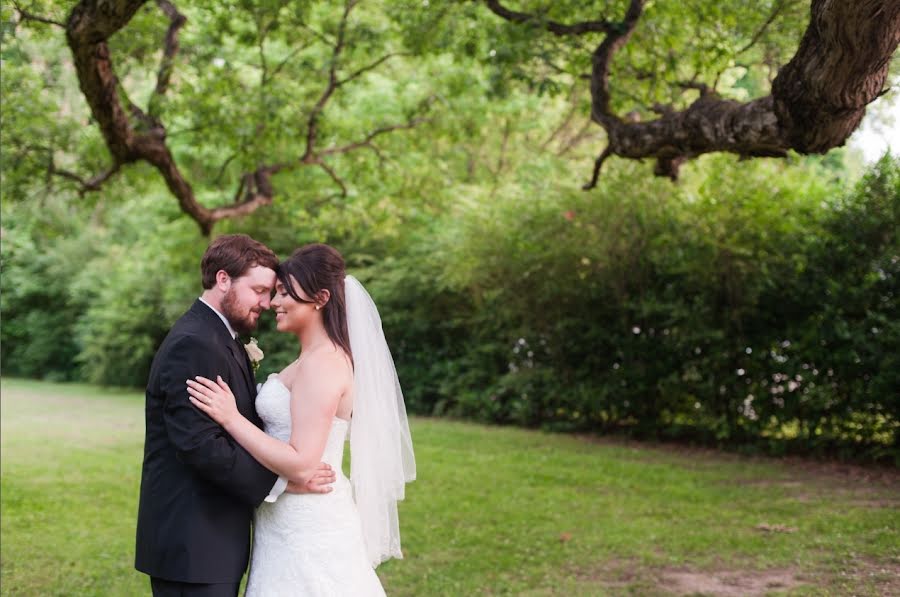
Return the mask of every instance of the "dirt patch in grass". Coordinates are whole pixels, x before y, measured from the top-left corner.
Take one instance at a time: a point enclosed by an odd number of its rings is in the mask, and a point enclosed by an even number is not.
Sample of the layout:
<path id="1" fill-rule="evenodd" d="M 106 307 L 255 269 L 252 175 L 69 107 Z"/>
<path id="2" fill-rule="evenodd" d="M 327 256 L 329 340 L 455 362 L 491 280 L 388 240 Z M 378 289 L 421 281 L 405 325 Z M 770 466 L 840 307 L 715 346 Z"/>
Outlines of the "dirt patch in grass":
<path id="1" fill-rule="evenodd" d="M 595 569 L 573 568 L 568 575 L 577 581 L 582 588 L 592 586 L 614 594 L 667 595 L 688 596 L 700 595 L 719 597 L 761 597 L 773 591 L 787 591 L 807 583 L 796 567 L 761 570 L 718 567 L 711 570 L 699 570 L 684 566 L 661 568 L 643 566 L 635 560 L 623 559 L 613 559 L 600 563 Z"/>
<path id="2" fill-rule="evenodd" d="M 881 561 L 870 558 L 856 558 L 844 566 L 837 572 L 830 575 L 830 584 L 843 594 L 890 596 L 900 595 L 900 555 L 891 560 Z"/>
<path id="3" fill-rule="evenodd" d="M 840 594 L 850 594 L 864 596 L 877 596 L 900 595 L 900 557 L 887 560 L 878 560 L 871 558 L 855 558 L 843 565 L 840 569 L 814 572 L 796 567 L 776 568 L 763 570 L 724 568 L 709 570 L 699 570 L 683 567 L 661 569 L 651 574 L 656 578 L 655 589 L 661 593 L 681 596 L 698 595 L 713 597 L 761 597 L 772 592 L 785 592 L 802 586 L 823 588 L 828 587 Z"/>
<path id="4" fill-rule="evenodd" d="M 638 560 L 613 558 L 599 563 L 593 567 L 571 567 L 567 574 L 577 589 L 574 594 L 622 594 L 722 597 L 763 597 L 771 593 L 782 593 L 798 589 L 827 591 L 831 594 L 869 596 L 874 597 L 900 595 L 900 557 L 886 560 L 876 560 L 872 558 L 855 558 L 836 568 L 815 568 L 809 569 L 793 566 L 759 570 L 752 567 L 741 568 L 719 562 L 710 569 L 700 569 L 684 566 L 660 568 L 641 564 Z M 549 594 L 568 594 L 551 590 Z"/>
<path id="5" fill-rule="evenodd" d="M 750 570 L 695 571 L 680 569 L 663 570 L 659 576 L 658 587 L 662 590 L 677 595 L 707 595 L 719 597 L 747 597 L 762 596 L 773 591 L 785 591 L 803 584 L 795 568 L 780 568 L 760 571 Z"/>
<path id="6" fill-rule="evenodd" d="M 625 581 L 631 580 L 638 572 L 642 570 L 640 565 L 636 560 L 625 558 L 610 558 L 599 563 L 594 567 L 581 567 L 573 566 L 567 567 L 566 571 L 567 575 L 580 581 L 587 581 L 599 583 Z"/>

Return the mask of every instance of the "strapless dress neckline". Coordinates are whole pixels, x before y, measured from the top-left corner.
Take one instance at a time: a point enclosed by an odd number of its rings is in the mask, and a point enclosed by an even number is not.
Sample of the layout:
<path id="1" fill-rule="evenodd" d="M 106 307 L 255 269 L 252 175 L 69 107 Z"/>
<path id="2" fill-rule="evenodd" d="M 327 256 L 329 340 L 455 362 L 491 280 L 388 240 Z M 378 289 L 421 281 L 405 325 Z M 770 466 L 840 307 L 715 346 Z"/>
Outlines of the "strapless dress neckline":
<path id="1" fill-rule="evenodd" d="M 279 385 L 285 390 L 289 393 L 291 392 L 290 388 L 285 384 L 277 373 L 271 373 L 267 379 L 267 383 L 274 378 Z M 349 420 L 335 415 L 333 417 L 334 421 L 342 423 L 349 425 L 351 421 Z"/>

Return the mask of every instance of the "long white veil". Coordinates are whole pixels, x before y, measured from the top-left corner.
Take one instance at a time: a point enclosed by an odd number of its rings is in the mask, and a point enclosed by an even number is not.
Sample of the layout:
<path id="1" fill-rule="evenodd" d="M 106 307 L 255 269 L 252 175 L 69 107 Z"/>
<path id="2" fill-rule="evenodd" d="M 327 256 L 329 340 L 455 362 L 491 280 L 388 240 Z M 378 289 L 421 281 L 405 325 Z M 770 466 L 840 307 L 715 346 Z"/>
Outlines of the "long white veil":
<path id="1" fill-rule="evenodd" d="M 351 483 L 356 504 L 360 515 L 366 550 L 373 567 L 390 558 L 402 558 L 397 502 L 405 497 L 405 484 L 416 479 L 415 461 L 405 405 L 395 367 L 382 329 L 380 317 L 372 299 L 357 279 L 348 275 L 345 279 L 345 295 L 351 348 L 354 361 L 354 381 L 355 389 L 350 437 L 351 459 Z"/>

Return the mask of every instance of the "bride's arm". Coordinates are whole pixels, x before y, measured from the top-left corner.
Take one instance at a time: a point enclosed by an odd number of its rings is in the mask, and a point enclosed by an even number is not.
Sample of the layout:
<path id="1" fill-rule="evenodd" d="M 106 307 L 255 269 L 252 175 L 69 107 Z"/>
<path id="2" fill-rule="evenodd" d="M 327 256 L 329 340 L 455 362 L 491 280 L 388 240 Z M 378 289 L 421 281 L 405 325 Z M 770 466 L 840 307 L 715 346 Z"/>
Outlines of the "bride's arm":
<path id="1" fill-rule="evenodd" d="M 341 370 L 342 364 L 335 359 L 314 359 L 302 364 L 292 385 L 291 406 L 292 431 L 290 443 L 283 442 L 266 434 L 238 412 L 233 397 L 227 384 L 198 377 L 196 381 L 187 380 L 192 403 L 223 426 L 226 431 L 263 466 L 294 481 L 305 479 L 320 462 L 339 400 L 345 386 L 346 369 Z"/>

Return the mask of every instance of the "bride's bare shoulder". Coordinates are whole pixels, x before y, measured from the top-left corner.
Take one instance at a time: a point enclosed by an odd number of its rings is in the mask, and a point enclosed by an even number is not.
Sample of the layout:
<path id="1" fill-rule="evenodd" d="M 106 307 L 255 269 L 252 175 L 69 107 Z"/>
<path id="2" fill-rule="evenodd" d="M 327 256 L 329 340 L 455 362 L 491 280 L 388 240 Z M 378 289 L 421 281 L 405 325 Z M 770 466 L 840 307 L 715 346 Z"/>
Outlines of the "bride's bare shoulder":
<path id="1" fill-rule="evenodd" d="M 348 379 L 352 377 L 352 369 L 349 359 L 344 351 L 338 348 L 315 351 L 299 361 L 298 375 L 330 378 L 335 381 Z"/>
<path id="2" fill-rule="evenodd" d="M 352 371 L 346 363 L 342 352 L 328 351 L 322 351 L 315 353 L 310 353 L 299 363 L 291 390 L 292 402 L 296 405 L 304 405 L 303 408 L 320 408 L 322 413 L 327 415 L 329 419 L 340 407 L 341 401 L 352 389 Z"/>

